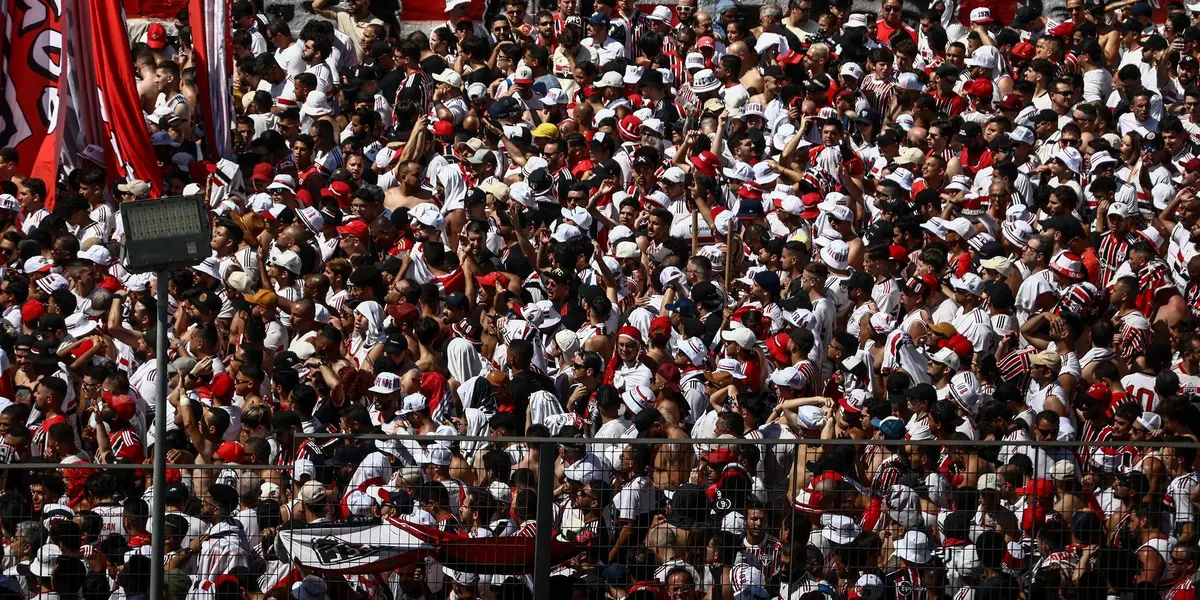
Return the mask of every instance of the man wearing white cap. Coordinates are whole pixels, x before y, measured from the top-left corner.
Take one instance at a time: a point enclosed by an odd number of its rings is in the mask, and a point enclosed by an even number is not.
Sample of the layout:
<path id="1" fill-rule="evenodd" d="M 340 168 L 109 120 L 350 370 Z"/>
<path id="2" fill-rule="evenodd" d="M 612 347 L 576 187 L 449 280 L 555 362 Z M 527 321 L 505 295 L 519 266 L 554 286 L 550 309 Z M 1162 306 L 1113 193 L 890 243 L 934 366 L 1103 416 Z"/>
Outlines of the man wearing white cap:
<path id="1" fill-rule="evenodd" d="M 958 355 L 951 349 L 947 347 L 943 347 L 930 355 L 927 372 L 933 385 L 937 391 L 938 400 L 946 400 L 950 394 L 950 382 L 952 378 L 961 367 Z"/>
<path id="2" fill-rule="evenodd" d="M 973 273 L 967 273 L 961 277 L 951 277 L 950 285 L 955 293 L 955 300 L 959 307 L 957 315 L 951 324 L 960 332 L 965 331 L 972 325 L 991 331 L 991 324 L 990 315 L 983 307 L 981 298 L 984 288 L 983 280 Z"/>
<path id="3" fill-rule="evenodd" d="M 463 79 L 457 72 L 451 69 L 447 69 L 431 76 L 432 80 L 436 83 L 433 96 L 433 102 L 440 103 L 452 113 L 454 124 L 459 124 L 466 115 L 469 109 L 462 93 Z"/>

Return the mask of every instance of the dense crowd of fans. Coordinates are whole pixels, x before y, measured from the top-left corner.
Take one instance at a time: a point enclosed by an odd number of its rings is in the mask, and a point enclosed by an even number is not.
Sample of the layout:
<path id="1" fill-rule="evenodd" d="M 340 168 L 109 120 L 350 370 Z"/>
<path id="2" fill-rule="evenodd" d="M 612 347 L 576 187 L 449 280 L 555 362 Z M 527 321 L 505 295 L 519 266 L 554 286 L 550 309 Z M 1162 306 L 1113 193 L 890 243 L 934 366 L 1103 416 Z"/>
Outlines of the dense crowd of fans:
<path id="1" fill-rule="evenodd" d="M 137 87 L 164 181 L 113 181 L 102 147 L 89 147 L 60 182 L 27 178 L 14 150 L 0 149 L 0 326 L 1 598 L 145 598 L 153 559 L 166 562 L 168 598 L 580 599 L 783 600 L 1194 599 L 1197 547 L 1200 356 L 1200 5 L 1066 0 L 1064 16 L 1022 2 L 1009 22 L 947 0 L 917 6 L 886 0 L 871 13 L 805 0 L 751 7 L 723 0 L 707 13 L 692 0 L 640 9 L 630 0 L 563 1 L 533 13 L 523 0 L 498 1 L 481 20 L 474 2 L 447 0 L 445 24 L 418 32 L 363 0 L 315 1 L 302 28 L 264 15 L 261 3 L 231 4 L 236 116 L 231 150 L 205 147 L 187 15 L 136 36 Z M 451 570 L 431 561 L 354 577 L 292 572 L 280 530 L 402 520 L 472 537 L 533 536 L 540 526 L 581 548 L 535 596 L 528 577 Z M 121 203 L 146 198 L 159 186 L 168 195 L 201 195 L 212 211 L 212 257 L 161 280 L 123 268 Z M 160 285 L 168 291 L 170 369 L 157 371 L 154 334 Z M 167 444 L 166 515 L 150 512 L 153 444 Z M 556 437 L 554 472 L 540 470 L 542 444 L 488 441 L 497 436 Z M 150 556 L 150 520 L 162 517 L 167 555 Z M 536 520 L 538 490 L 554 490 L 554 522 Z M 167 436 L 154 439 L 156 411 L 166 410 Z"/>

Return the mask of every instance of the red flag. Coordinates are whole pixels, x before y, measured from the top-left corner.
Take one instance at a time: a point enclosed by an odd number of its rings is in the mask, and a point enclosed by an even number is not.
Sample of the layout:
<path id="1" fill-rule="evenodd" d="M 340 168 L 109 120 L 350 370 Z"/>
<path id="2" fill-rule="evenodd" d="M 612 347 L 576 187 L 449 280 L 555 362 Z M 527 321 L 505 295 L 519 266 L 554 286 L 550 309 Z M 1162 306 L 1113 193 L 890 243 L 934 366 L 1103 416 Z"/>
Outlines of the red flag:
<path id="1" fill-rule="evenodd" d="M 15 147 L 20 157 L 19 171 L 43 179 L 52 191 L 56 180 L 57 158 L 56 129 L 59 100 L 58 96 L 63 42 L 63 16 L 60 3 L 49 0 L 0 0 L 0 25 L 7 34 L 5 42 L 0 42 L 0 53 L 3 57 L 3 100 L 0 104 L 0 147 Z"/>
<path id="2" fill-rule="evenodd" d="M 227 50 L 233 45 L 228 35 L 230 28 L 227 0 L 190 0 L 189 21 L 192 27 L 193 53 L 193 63 L 196 73 L 197 96 L 204 100 L 197 106 L 205 134 L 205 154 L 207 158 L 232 158 L 230 127 L 215 125 L 233 122 L 233 112 L 230 74 L 232 70 L 231 56 Z"/>
<path id="3" fill-rule="evenodd" d="M 92 40 L 103 40 L 93 45 L 90 57 L 94 62 L 102 115 L 108 140 L 105 145 L 107 173 L 131 179 L 140 179 L 148 182 L 152 185 L 151 197 L 159 197 L 162 192 L 161 174 L 135 85 L 132 56 L 121 3 L 108 0 L 89 0 Z"/>
<path id="4" fill-rule="evenodd" d="M 192 28 L 193 52 L 192 58 L 195 69 L 195 81 L 198 98 L 207 98 L 210 85 L 209 78 L 209 54 L 206 42 L 209 34 L 207 21 L 204 17 L 205 13 L 204 0 L 189 0 L 189 23 Z M 205 135 L 206 146 L 211 148 L 213 143 L 213 121 L 211 109 L 208 102 L 198 102 L 197 109 Z"/>

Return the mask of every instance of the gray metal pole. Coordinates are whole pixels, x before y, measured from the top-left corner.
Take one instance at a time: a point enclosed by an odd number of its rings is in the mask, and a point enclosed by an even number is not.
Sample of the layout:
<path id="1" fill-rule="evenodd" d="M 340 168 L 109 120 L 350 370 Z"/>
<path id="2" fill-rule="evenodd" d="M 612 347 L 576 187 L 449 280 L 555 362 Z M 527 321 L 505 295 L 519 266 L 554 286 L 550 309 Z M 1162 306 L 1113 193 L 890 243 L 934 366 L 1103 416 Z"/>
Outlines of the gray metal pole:
<path id="1" fill-rule="evenodd" d="M 551 546 L 554 520 L 553 515 L 553 508 L 555 481 L 555 464 L 558 453 L 558 444 L 548 442 L 539 444 L 539 474 L 537 496 L 537 527 L 535 540 L 534 583 L 533 593 L 535 598 L 548 598 L 550 573 L 553 567 L 551 559 Z"/>
<path id="2" fill-rule="evenodd" d="M 152 557 L 149 600 L 162 600 L 164 587 L 164 532 L 163 527 L 165 510 L 166 450 L 165 438 L 168 390 L 168 343 L 167 338 L 168 312 L 167 274 L 165 270 L 158 272 L 156 282 L 157 304 L 156 358 L 157 362 L 156 381 L 159 395 L 155 413 L 154 433 L 155 437 L 153 475 L 152 542 Z"/>

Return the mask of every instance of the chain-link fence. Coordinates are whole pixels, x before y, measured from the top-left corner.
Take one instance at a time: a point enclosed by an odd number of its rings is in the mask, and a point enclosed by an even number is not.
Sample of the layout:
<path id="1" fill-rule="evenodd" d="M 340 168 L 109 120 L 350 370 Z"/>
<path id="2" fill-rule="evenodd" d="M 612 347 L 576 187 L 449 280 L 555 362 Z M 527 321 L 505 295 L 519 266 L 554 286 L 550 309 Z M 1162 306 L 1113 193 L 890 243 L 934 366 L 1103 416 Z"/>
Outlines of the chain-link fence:
<path id="1" fill-rule="evenodd" d="M 242 591 L 281 598 L 542 598 L 635 596 L 744 600 L 752 598 L 1189 598 L 1197 564 L 1195 510 L 1200 493 L 1194 442 L 1165 440 L 1113 442 L 768 439 L 770 428 L 709 440 L 663 438 L 653 429 L 635 437 L 580 438 L 567 426 L 555 438 L 324 436 L 297 438 L 290 449 L 274 444 L 272 457 L 226 455 L 215 465 L 169 464 L 164 516 L 166 595 L 175 600 L 200 592 L 240 599 Z M 0 470 L 6 492 L 0 499 L 0 524 L 8 589 L 29 596 L 79 585 L 85 596 L 120 589 L 127 595 L 146 594 L 150 561 L 151 475 L 148 465 L 23 464 Z M 539 532 L 553 542 L 538 549 Z"/>

